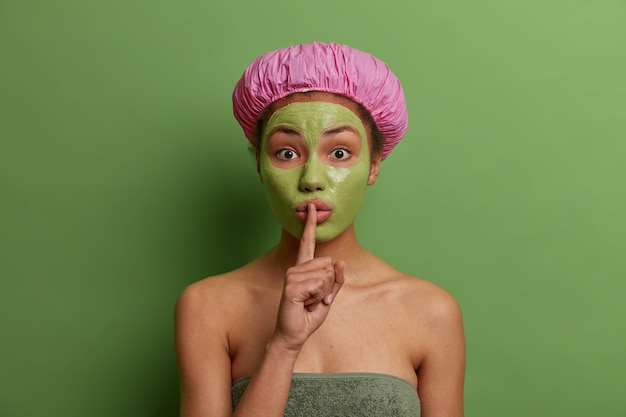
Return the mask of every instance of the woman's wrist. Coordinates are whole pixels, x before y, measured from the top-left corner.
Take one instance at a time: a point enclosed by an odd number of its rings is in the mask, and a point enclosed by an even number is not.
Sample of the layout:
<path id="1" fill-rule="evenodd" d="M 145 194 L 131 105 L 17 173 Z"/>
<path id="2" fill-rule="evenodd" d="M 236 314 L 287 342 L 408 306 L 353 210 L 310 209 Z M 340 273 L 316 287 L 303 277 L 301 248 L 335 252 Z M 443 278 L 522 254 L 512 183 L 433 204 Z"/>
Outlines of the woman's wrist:
<path id="1" fill-rule="evenodd" d="M 299 354 L 302 347 L 302 344 L 276 334 L 274 334 L 267 344 L 266 347 L 266 356 L 275 356 L 284 360 L 292 360 L 295 362 Z"/>

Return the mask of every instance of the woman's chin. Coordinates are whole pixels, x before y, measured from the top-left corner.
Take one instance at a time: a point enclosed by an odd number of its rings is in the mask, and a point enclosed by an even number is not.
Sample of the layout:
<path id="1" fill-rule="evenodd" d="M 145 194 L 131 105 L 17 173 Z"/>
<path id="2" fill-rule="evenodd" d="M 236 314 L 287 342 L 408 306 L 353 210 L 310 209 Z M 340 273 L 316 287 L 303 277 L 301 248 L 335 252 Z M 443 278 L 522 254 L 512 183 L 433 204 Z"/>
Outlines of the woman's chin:
<path id="1" fill-rule="evenodd" d="M 316 234 L 316 241 L 322 243 L 331 241 L 342 235 L 347 229 L 346 227 L 338 227 L 335 225 L 328 223 L 322 223 L 317 227 Z"/>

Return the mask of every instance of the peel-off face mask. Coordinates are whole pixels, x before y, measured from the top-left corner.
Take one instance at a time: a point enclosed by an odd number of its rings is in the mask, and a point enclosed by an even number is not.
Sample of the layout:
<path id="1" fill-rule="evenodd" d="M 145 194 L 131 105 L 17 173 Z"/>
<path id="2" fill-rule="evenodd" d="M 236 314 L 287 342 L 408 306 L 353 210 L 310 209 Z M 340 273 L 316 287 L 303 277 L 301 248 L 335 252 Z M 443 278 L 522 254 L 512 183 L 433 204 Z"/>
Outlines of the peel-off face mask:
<path id="1" fill-rule="evenodd" d="M 260 174 L 267 191 L 271 208 L 282 227 L 293 236 L 301 238 L 306 217 L 307 202 L 313 201 L 318 211 L 316 238 L 321 242 L 331 240 L 347 229 L 355 220 L 362 204 L 368 183 L 371 162 L 368 141 L 364 125 L 360 118 L 348 108 L 339 104 L 322 101 L 295 102 L 279 109 L 272 114 L 263 133 L 260 156 Z"/>

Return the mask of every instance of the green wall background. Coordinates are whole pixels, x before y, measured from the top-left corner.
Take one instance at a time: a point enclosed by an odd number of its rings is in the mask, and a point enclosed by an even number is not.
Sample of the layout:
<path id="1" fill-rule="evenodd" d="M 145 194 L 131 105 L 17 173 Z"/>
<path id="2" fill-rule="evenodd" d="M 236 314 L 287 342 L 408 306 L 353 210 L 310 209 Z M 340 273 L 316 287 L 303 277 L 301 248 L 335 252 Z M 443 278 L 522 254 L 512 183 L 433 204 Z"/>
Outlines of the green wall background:
<path id="1" fill-rule="evenodd" d="M 273 245 L 278 235 L 242 134 L 231 113 L 229 93 L 245 67 L 258 54 L 284 45 L 315 40 L 344 42 L 384 59 L 404 83 L 410 114 L 410 131 L 383 166 L 379 182 L 371 188 L 357 226 L 363 244 L 402 270 L 438 283 L 457 297 L 464 311 L 467 341 L 466 416 L 625 416 L 626 279 L 626 2 L 617 0 L 435 1 L 184 1 L 1 1 L 0 6 L 0 415 L 9 417 L 52 416 L 171 416 L 177 414 L 178 390 L 172 342 L 172 309 L 177 296 L 188 283 L 241 265 Z"/>

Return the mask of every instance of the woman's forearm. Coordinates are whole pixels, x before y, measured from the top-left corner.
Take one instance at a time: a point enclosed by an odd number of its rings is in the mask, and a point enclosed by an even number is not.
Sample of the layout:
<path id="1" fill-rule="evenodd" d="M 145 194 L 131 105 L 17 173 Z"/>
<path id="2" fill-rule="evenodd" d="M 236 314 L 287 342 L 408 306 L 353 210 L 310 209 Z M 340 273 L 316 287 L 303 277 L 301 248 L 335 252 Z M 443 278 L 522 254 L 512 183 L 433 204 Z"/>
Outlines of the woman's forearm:
<path id="1" fill-rule="evenodd" d="M 259 366 L 253 375 L 233 415 L 235 417 L 249 417 L 253 416 L 274 417 L 283 417 L 290 389 L 294 365 L 299 352 L 285 347 L 280 343 L 273 339 L 267 344 L 265 354 Z"/>

